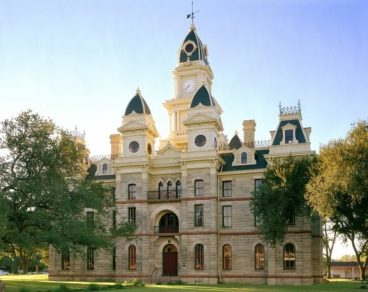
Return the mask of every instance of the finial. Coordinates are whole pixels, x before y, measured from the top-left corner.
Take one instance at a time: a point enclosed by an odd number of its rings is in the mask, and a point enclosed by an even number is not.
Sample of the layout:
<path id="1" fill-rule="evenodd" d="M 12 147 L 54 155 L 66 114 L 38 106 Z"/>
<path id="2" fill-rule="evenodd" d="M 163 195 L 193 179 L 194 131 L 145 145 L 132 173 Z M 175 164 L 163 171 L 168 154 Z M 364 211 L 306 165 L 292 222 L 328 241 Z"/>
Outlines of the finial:
<path id="1" fill-rule="evenodd" d="M 136 92 L 137 95 L 141 95 L 141 92 L 139 87 L 137 87 Z"/>
<path id="2" fill-rule="evenodd" d="M 192 29 L 194 29 L 195 28 L 194 23 L 195 14 L 199 12 L 199 10 L 195 11 L 194 10 L 194 4 L 192 0 L 192 11 L 189 15 L 188 13 L 186 18 L 188 18 L 186 19 L 191 18 L 192 23 L 191 28 Z"/>
<path id="3" fill-rule="evenodd" d="M 238 136 L 238 131 L 236 129 L 234 135 Z"/>
<path id="4" fill-rule="evenodd" d="M 281 115 L 282 111 L 281 100 L 280 102 L 279 100 L 279 112 Z"/>
<path id="5" fill-rule="evenodd" d="M 300 99 L 298 99 L 298 109 L 300 113 L 301 111 L 301 106 Z"/>

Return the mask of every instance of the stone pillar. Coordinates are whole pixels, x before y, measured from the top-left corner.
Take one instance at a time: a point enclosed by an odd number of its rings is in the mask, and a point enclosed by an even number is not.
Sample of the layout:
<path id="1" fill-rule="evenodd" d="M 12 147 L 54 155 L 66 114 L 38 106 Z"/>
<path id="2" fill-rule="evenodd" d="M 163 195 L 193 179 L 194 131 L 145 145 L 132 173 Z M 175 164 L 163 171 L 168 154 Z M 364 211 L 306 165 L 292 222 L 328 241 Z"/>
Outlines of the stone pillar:
<path id="1" fill-rule="evenodd" d="M 243 124 L 244 142 L 245 146 L 249 147 L 254 148 L 255 136 L 255 130 L 256 124 L 254 120 L 245 120 L 244 119 Z"/>
<path id="2" fill-rule="evenodd" d="M 111 135 L 110 135 L 111 153 L 111 159 L 115 159 L 121 155 L 122 142 L 122 138 L 121 134 L 113 134 Z"/>

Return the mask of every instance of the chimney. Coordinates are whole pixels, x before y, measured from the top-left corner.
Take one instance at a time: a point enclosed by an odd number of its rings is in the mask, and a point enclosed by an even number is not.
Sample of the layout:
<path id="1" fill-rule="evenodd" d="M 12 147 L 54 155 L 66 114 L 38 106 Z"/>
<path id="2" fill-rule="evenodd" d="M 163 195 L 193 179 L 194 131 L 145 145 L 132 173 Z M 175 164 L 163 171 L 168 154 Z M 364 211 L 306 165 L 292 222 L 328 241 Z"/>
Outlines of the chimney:
<path id="1" fill-rule="evenodd" d="M 121 134 L 114 134 L 110 135 L 111 153 L 111 159 L 113 160 L 117 158 L 121 155 L 122 142 L 122 138 Z"/>
<path id="2" fill-rule="evenodd" d="M 255 120 L 244 120 L 243 123 L 244 142 L 244 145 L 248 147 L 254 148 L 255 136 L 255 129 L 256 125 Z"/>

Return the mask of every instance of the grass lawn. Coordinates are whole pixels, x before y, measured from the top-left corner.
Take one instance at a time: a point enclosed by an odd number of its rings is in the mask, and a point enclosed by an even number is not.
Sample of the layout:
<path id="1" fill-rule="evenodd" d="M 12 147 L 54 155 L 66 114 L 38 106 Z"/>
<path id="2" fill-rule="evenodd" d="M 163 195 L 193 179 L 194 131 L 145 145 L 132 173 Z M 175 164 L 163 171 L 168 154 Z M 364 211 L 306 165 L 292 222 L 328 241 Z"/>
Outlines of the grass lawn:
<path id="1" fill-rule="evenodd" d="M 104 292 L 108 291 L 112 292 L 117 291 L 146 292 L 155 292 L 159 291 L 168 292 L 228 292 L 232 291 L 237 292 L 270 292 L 299 291 L 303 292 L 316 291 L 320 292 L 327 291 L 335 292 L 344 291 L 359 291 L 361 283 L 356 281 L 341 281 L 333 281 L 318 285 L 298 286 L 287 285 L 277 286 L 254 285 L 236 284 L 206 285 L 155 285 L 147 284 L 146 287 L 123 289 L 112 289 L 116 283 L 109 283 L 97 282 L 92 283 L 99 286 L 99 291 Z M 22 288 L 26 288 L 33 292 L 40 291 L 55 291 L 62 284 L 71 289 L 86 289 L 92 282 L 61 282 L 49 281 L 46 275 L 10 275 L 8 276 L 0 276 L 1 280 L 6 283 L 7 288 L 6 292 L 17 292 Z"/>

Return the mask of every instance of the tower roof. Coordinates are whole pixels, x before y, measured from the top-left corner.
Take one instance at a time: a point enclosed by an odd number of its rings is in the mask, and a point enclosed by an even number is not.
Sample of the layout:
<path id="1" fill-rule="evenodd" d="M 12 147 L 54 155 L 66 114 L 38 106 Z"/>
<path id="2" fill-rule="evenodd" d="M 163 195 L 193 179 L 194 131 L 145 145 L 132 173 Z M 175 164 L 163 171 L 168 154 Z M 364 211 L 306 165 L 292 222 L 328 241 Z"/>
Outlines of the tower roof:
<path id="1" fill-rule="evenodd" d="M 193 108 L 201 104 L 204 106 L 214 106 L 215 104 L 214 99 L 212 98 L 204 85 L 202 85 L 198 90 L 194 96 L 191 103 L 190 108 Z"/>
<path id="2" fill-rule="evenodd" d="M 180 52 L 179 63 L 183 63 L 189 61 L 203 60 L 206 64 L 208 63 L 207 58 L 207 49 L 205 45 L 203 45 L 199 37 L 196 32 L 195 25 L 194 27 L 193 23 L 188 34 L 184 40 L 182 44 Z"/>
<path id="3" fill-rule="evenodd" d="M 138 114 L 151 114 L 151 112 L 146 102 L 143 97 L 142 97 L 139 89 L 137 89 L 136 95 L 132 98 L 127 107 L 125 112 L 125 116 L 126 116 L 134 112 Z"/>

